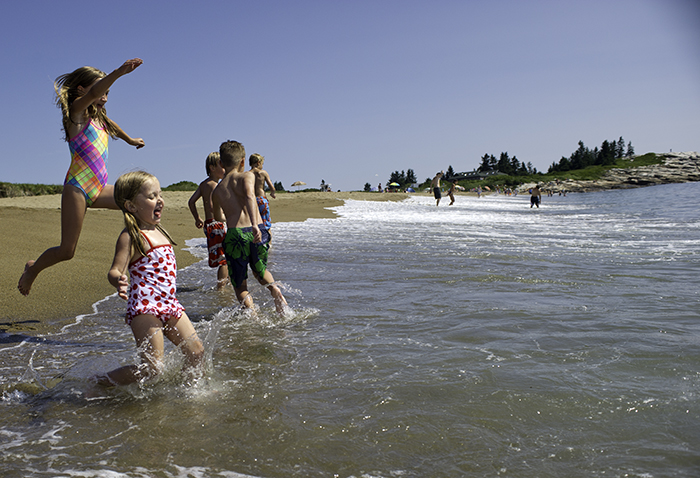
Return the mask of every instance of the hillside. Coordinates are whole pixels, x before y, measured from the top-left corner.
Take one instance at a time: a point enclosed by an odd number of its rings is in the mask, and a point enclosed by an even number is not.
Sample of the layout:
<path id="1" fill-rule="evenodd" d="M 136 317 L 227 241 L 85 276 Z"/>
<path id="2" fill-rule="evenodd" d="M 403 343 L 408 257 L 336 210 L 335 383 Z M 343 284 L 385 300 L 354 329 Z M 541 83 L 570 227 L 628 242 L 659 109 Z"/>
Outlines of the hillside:
<path id="1" fill-rule="evenodd" d="M 696 152 L 675 152 L 656 154 L 657 158 L 663 159 L 660 164 L 641 166 L 622 169 L 614 168 L 606 171 L 599 180 L 579 180 L 567 179 L 539 183 L 541 188 L 558 192 L 562 191 L 571 192 L 586 192 L 603 190 L 631 188 L 663 184 L 700 181 L 700 155 Z M 519 190 L 526 190 L 534 186 L 534 183 L 522 185 Z"/>

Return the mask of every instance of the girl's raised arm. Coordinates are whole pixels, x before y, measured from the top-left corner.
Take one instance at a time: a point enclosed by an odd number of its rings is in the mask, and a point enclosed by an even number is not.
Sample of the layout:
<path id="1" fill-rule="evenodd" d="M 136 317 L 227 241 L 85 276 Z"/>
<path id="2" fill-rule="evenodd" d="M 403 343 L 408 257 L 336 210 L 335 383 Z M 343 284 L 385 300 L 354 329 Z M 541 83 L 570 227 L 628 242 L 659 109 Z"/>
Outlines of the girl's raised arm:
<path id="1" fill-rule="evenodd" d="M 131 258 L 131 240 L 128 233 L 125 229 L 119 236 L 115 249 L 115 253 L 112 265 L 108 273 L 108 280 L 117 290 L 118 296 L 126 300 L 128 296 L 129 281 L 125 273 Z"/>
<path id="2" fill-rule="evenodd" d="M 85 94 L 74 101 L 71 106 L 71 113 L 82 113 L 97 99 L 103 96 L 117 79 L 122 76 L 131 72 L 143 63 L 143 59 L 136 58 L 128 60 L 122 65 L 103 78 L 97 81 Z"/>
<path id="3" fill-rule="evenodd" d="M 133 138 L 129 136 L 126 132 L 124 132 L 122 128 L 112 120 L 108 118 L 108 121 L 114 126 L 116 130 L 116 134 L 117 138 L 121 139 L 128 144 L 136 147 L 137 150 L 145 146 L 145 141 L 141 138 Z"/>

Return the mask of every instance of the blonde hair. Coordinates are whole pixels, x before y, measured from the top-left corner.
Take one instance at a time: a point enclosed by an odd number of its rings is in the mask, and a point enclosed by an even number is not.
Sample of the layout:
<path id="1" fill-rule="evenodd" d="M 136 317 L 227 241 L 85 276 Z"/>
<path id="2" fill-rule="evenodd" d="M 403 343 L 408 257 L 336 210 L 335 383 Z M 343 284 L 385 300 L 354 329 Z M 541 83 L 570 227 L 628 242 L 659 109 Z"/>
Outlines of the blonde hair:
<path id="1" fill-rule="evenodd" d="M 62 123 L 66 141 L 70 141 L 69 132 L 69 125 L 73 122 L 70 116 L 70 108 L 74 101 L 81 96 L 78 87 L 88 88 L 96 81 L 107 76 L 104 72 L 96 68 L 88 66 L 84 66 L 72 72 L 59 76 L 54 83 L 54 88 L 56 95 L 55 101 L 57 106 L 61 108 L 62 112 Z M 113 138 L 117 138 L 117 129 L 107 116 L 104 108 L 98 109 L 94 105 L 90 105 L 86 111 L 91 118 L 96 119 L 102 123 L 109 135 Z"/>
<path id="2" fill-rule="evenodd" d="M 245 159 L 245 149 L 242 144 L 236 141 L 230 140 L 221 144 L 219 149 L 221 162 L 224 168 L 230 168 L 238 165 L 242 159 Z"/>
<path id="3" fill-rule="evenodd" d="M 207 156 L 205 164 L 207 176 L 211 176 L 211 168 L 217 166 L 220 160 L 220 153 L 218 152 L 212 152 Z"/>
<path id="4" fill-rule="evenodd" d="M 123 213 L 124 217 L 125 227 L 131 239 L 132 247 L 142 255 L 145 256 L 147 251 L 144 239 L 140 232 L 140 228 L 136 217 L 126 209 L 126 200 L 132 201 L 139 193 L 144 183 L 150 180 L 157 180 L 157 178 L 149 173 L 142 171 L 133 171 L 122 175 L 118 178 L 114 186 L 114 198 L 116 203 Z M 159 224 L 155 227 L 168 238 L 170 243 L 177 245 L 163 227 Z"/>
<path id="5" fill-rule="evenodd" d="M 261 155 L 257 153 L 253 153 L 250 157 L 249 160 L 249 164 L 251 167 L 262 166 L 263 163 L 265 158 Z"/>

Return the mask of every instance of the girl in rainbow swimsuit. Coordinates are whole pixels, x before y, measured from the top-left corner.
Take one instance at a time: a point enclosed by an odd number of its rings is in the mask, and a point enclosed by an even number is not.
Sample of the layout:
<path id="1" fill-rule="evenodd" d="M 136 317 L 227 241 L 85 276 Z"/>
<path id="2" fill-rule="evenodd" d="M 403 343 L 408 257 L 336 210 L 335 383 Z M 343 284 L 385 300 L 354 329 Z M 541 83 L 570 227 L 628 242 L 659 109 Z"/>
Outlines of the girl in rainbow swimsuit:
<path id="1" fill-rule="evenodd" d="M 204 355 L 204 348 L 190 320 L 175 295 L 177 270 L 173 248 L 174 242 L 160 224 L 164 204 L 158 179 L 142 170 L 120 175 L 114 186 L 114 199 L 124 214 L 125 228 L 118 237 L 113 263 L 107 276 L 120 297 L 127 300 L 126 322 L 131 328 L 141 355 L 141 364 L 124 366 L 93 378 L 100 385 L 124 385 L 151 378 L 163 371 L 164 337 L 168 339 L 182 351 L 185 357 L 185 366 L 188 371 L 197 371 Z M 128 268 L 131 284 L 125 274 Z"/>
<path id="2" fill-rule="evenodd" d="M 123 65 L 108 75 L 98 69 L 86 66 L 59 77 L 55 82 L 56 102 L 63 114 L 63 128 L 71 153 L 71 164 L 65 179 L 61 202 L 61 244 L 44 251 L 36 261 L 28 261 L 18 284 L 19 291 L 25 296 L 29 294 L 33 282 L 42 270 L 73 257 L 80 234 L 87 207 L 117 209 L 113 194 L 113 186 L 107 184 L 108 137 L 119 138 L 138 149 L 144 146 L 143 139 L 130 137 L 117 124 L 107 117 L 104 108 L 111 85 L 120 77 L 131 72 L 143 63 L 139 58 L 126 61 Z"/>

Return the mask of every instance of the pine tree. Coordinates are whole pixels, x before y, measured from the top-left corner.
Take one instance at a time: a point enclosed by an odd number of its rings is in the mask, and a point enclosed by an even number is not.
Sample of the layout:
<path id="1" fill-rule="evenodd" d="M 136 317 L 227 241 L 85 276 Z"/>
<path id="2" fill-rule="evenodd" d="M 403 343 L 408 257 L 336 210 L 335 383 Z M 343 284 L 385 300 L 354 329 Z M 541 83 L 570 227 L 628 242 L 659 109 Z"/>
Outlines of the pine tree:
<path id="1" fill-rule="evenodd" d="M 631 158 L 635 156 L 635 152 L 631 142 L 632 141 L 628 142 L 628 143 L 626 155 L 629 158 Z"/>
<path id="2" fill-rule="evenodd" d="M 406 176 L 405 180 L 407 185 L 411 185 L 417 182 L 417 179 L 415 173 L 412 169 L 408 169 L 406 172 Z"/>
<path id="3" fill-rule="evenodd" d="M 509 156 L 507 152 L 502 152 L 496 166 L 496 170 L 502 173 L 512 175 L 511 167 L 512 168 Z"/>
<path id="4" fill-rule="evenodd" d="M 625 143 L 622 137 L 623 136 L 620 136 L 617 143 L 615 152 L 616 154 L 616 159 L 620 159 L 620 158 L 624 157 L 625 149 Z"/>
<path id="5" fill-rule="evenodd" d="M 599 154 L 598 153 L 596 164 L 604 166 L 614 164 L 615 160 L 616 152 L 616 143 L 605 140 L 602 144 Z"/>
<path id="6" fill-rule="evenodd" d="M 403 186 L 406 182 L 406 178 L 405 173 L 404 171 L 398 172 L 400 171 L 393 171 L 390 176 L 389 181 L 387 181 L 387 185 L 395 182 L 401 186 Z"/>
<path id="7" fill-rule="evenodd" d="M 492 170 L 490 161 L 490 157 L 488 153 L 487 153 L 480 159 L 482 160 L 481 164 L 478 169 L 479 172 L 487 172 Z"/>

